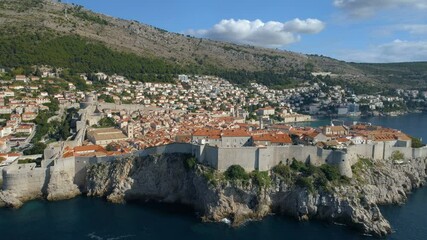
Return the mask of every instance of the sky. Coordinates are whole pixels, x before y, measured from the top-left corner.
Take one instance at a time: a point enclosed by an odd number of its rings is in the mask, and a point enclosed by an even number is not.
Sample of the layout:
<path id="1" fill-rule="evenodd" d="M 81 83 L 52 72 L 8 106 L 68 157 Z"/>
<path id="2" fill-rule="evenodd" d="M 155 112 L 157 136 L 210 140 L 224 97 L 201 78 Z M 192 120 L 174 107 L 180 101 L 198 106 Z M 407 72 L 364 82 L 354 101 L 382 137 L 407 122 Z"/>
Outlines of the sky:
<path id="1" fill-rule="evenodd" d="M 271 0 L 135 0 L 62 0 L 62 2 L 80 4 L 91 10 L 115 17 L 137 21 L 148 24 L 173 32 L 187 34 L 199 37 L 270 48 L 274 48 L 308 54 L 315 54 L 327 56 L 346 61 L 359 62 L 392 62 L 427 61 L 427 0 Z"/>

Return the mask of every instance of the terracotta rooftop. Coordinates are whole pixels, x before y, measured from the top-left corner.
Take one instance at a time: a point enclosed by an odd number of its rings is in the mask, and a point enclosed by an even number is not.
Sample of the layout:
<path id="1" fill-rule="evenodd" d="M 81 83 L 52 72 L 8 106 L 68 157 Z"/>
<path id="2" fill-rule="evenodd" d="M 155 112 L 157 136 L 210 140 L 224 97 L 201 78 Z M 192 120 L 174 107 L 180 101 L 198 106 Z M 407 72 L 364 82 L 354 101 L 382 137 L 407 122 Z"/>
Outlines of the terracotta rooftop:
<path id="1" fill-rule="evenodd" d="M 248 137 L 252 136 L 245 130 L 239 129 L 233 129 L 229 130 L 226 130 L 222 131 L 222 137 Z"/>

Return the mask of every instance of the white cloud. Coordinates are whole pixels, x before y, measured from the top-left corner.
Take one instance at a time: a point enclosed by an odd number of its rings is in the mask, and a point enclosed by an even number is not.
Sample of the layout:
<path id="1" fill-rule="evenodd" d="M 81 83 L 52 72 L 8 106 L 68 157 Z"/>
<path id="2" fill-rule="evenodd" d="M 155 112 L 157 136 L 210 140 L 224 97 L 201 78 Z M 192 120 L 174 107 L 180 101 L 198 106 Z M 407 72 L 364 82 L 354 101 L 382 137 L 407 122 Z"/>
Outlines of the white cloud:
<path id="1" fill-rule="evenodd" d="M 187 34 L 211 39 L 258 46 L 276 48 L 282 47 L 289 44 L 300 41 L 301 37 L 300 34 L 315 34 L 320 32 L 325 28 L 325 24 L 321 21 L 317 19 L 312 19 L 300 20 L 298 18 L 284 23 L 275 21 L 264 22 L 258 19 L 253 21 L 228 19 L 222 20 L 210 29 L 206 30 L 191 30 L 187 31 Z"/>
<path id="2" fill-rule="evenodd" d="M 422 10 L 427 9 L 427 0 L 333 0 L 333 4 L 337 7 L 342 9 L 346 11 L 353 17 L 366 17 L 374 15 L 377 11 L 385 9 L 402 7 Z"/>
<path id="3" fill-rule="evenodd" d="M 320 32 L 324 29 L 325 25 L 323 22 L 317 19 L 311 19 L 301 20 L 297 18 L 296 19 L 283 23 L 283 29 L 284 31 L 310 34 L 315 34 Z"/>
<path id="4" fill-rule="evenodd" d="M 342 56 L 340 59 L 348 61 L 359 62 L 382 63 L 393 62 L 427 61 L 427 41 L 410 41 L 394 40 L 393 42 L 387 43 L 382 45 L 371 47 L 367 50 L 363 51 L 345 51 L 340 55 Z"/>
<path id="5" fill-rule="evenodd" d="M 427 24 L 404 24 L 402 25 L 398 25 L 394 28 L 397 30 L 402 31 L 406 31 L 410 33 L 410 34 L 419 35 L 427 34 Z"/>

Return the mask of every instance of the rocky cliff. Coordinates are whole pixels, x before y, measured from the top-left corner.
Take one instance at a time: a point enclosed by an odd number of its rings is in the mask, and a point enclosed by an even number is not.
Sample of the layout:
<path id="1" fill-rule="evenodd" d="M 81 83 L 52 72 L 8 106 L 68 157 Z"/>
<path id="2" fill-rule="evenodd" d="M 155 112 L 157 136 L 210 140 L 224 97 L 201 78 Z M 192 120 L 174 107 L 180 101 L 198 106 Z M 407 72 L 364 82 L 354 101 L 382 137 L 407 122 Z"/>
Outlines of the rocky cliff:
<path id="1" fill-rule="evenodd" d="M 123 202 L 134 199 L 155 200 L 162 202 L 184 203 L 193 206 L 205 221 L 219 221 L 226 217 L 236 226 L 249 219 L 259 219 L 273 212 L 292 216 L 300 220 L 318 219 L 333 222 L 342 223 L 366 233 L 382 236 L 391 233 L 391 226 L 378 209 L 378 204 L 386 204 L 403 203 L 412 189 L 419 187 L 425 182 L 426 174 L 426 159 L 417 159 L 398 164 L 389 161 L 373 162 L 369 160 L 363 160 L 354 166 L 355 178 L 351 180 L 318 184 L 317 179 L 313 178 L 314 188 L 300 183 L 299 171 L 290 172 L 288 177 L 279 171 L 271 171 L 268 178 L 263 181 L 255 177 L 242 180 L 229 180 L 224 175 L 199 165 L 190 168 L 186 164 L 184 155 L 165 155 L 155 157 L 151 156 L 143 159 L 133 158 L 110 163 L 105 163 L 91 166 L 88 170 L 87 183 L 87 192 L 89 196 L 105 197 L 112 202 Z"/>
<path id="2" fill-rule="evenodd" d="M 50 178 L 49 182 L 47 186 L 46 195 L 47 200 L 51 201 L 60 200 L 70 199 L 75 197 L 81 194 L 80 190 L 79 190 L 78 186 L 73 183 L 74 176 L 67 171 L 63 170 L 59 170 L 57 171 L 51 171 Z"/>
<path id="3" fill-rule="evenodd" d="M 397 163 L 391 161 L 374 161 L 362 159 L 352 167 L 354 175 L 353 180 L 341 177 L 328 168 L 318 168 L 300 163 L 289 166 L 280 165 L 269 172 L 260 173 L 256 172 L 231 179 L 227 173 L 221 173 L 195 163 L 191 156 L 181 154 L 169 155 L 150 156 L 143 158 L 130 158 L 88 166 L 85 192 L 88 196 L 103 197 L 114 203 L 123 203 L 130 200 L 151 200 L 170 203 L 180 203 L 192 206 L 204 221 L 220 221 L 227 217 L 236 226 L 248 220 L 260 219 L 271 213 L 276 213 L 292 216 L 299 220 L 317 219 L 345 224 L 360 231 L 378 236 L 383 236 L 391 232 L 391 227 L 378 208 L 378 204 L 402 204 L 414 188 L 420 187 L 426 182 L 426 159 L 415 159 Z M 42 190 L 42 194 L 25 194 L 8 190 L 0 192 L 0 207 L 20 207 L 24 201 L 37 198 L 45 198 L 52 201 L 71 198 L 81 193 L 73 183 L 72 176 L 66 171 L 52 171 L 46 185 Z"/>
<path id="4" fill-rule="evenodd" d="M 27 171 L 23 172 L 16 171 L 15 166 L 12 166 L 9 172 L 3 172 L 3 177 L 7 174 L 7 181 L 3 182 L 2 191 L 0 191 L 0 207 L 7 206 L 7 207 L 18 208 L 22 206 L 24 202 L 35 199 L 46 199 L 50 201 L 70 199 L 82 193 L 74 183 L 74 167 L 62 168 L 57 168 L 53 167 L 49 168 L 41 168 L 27 169 Z"/>

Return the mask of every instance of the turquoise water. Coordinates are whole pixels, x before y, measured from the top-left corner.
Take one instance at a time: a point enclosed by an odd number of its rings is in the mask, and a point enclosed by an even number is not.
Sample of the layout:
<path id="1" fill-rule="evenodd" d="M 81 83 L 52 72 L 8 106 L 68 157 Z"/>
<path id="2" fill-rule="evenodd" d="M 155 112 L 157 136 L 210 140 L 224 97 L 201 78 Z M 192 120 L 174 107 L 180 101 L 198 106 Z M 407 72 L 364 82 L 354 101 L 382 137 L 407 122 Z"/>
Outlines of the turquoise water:
<path id="1" fill-rule="evenodd" d="M 124 205 L 111 204 L 101 199 L 80 197 L 71 200 L 57 202 L 33 201 L 26 204 L 20 210 L 0 209 L 0 239 L 93 239 L 97 240 L 134 239 L 186 239 L 191 240 L 208 239 L 260 239 L 264 240 L 271 239 L 326 239 L 330 240 L 339 239 L 373 239 L 342 226 L 314 221 L 310 222 L 298 222 L 290 218 L 279 216 L 271 216 L 259 222 L 251 222 L 242 227 L 235 229 L 222 224 L 214 223 L 201 223 L 192 210 L 179 205 L 168 205 L 148 203 L 131 203 Z M 400 239 L 423 240 L 427 239 L 427 188 L 423 188 L 412 194 L 407 204 L 400 206 L 392 206 L 382 207 L 383 213 L 390 221 L 395 231 L 388 239 Z M 405 116 L 392 118 L 372 118 L 363 120 L 390 127 L 401 129 L 409 134 L 427 139 L 427 128 L 423 127 L 427 122 L 427 114 L 413 114 Z"/>

